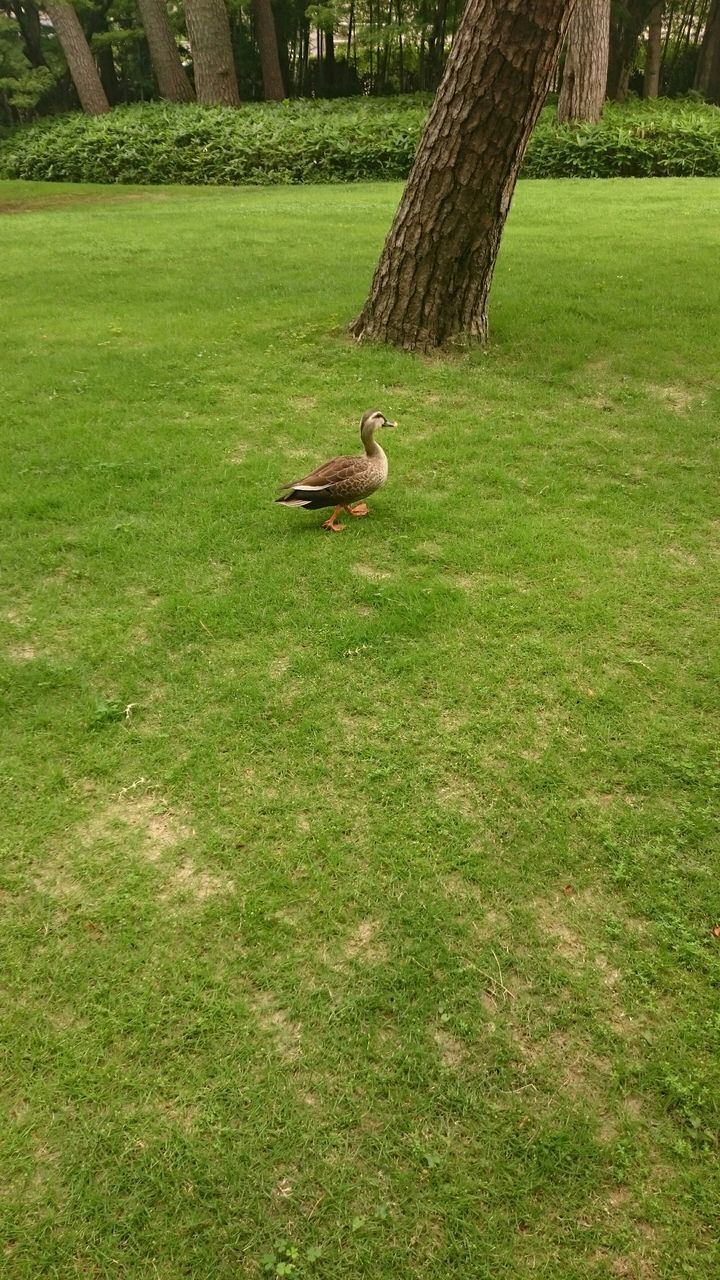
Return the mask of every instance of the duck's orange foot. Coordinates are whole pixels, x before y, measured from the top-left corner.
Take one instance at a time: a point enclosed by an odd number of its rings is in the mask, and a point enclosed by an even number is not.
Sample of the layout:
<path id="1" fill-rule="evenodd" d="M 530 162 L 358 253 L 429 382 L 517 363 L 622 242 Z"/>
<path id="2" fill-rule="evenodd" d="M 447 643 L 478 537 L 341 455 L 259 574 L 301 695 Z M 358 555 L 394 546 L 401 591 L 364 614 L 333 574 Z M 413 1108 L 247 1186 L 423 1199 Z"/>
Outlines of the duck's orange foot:
<path id="1" fill-rule="evenodd" d="M 369 515 L 369 508 L 366 503 L 362 502 L 354 505 L 353 507 L 344 507 L 345 511 L 350 515 L 356 517 L 360 517 Z"/>
<path id="2" fill-rule="evenodd" d="M 339 512 L 344 508 L 337 506 L 329 519 L 323 523 L 322 528 L 334 531 L 335 532 L 342 532 L 346 526 L 335 522 Z"/>

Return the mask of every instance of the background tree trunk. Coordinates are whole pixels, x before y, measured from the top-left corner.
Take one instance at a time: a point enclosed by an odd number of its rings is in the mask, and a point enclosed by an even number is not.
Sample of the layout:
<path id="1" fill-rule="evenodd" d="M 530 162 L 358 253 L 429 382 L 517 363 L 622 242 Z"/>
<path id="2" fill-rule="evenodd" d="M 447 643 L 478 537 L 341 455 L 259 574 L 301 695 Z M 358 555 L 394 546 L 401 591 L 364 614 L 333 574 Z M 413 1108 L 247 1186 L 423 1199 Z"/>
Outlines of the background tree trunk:
<path id="1" fill-rule="evenodd" d="M 643 98 L 657 98 L 659 94 L 660 72 L 662 56 L 662 24 L 664 9 L 664 4 L 660 3 L 655 6 L 650 15 L 643 88 Z"/>
<path id="2" fill-rule="evenodd" d="M 84 33 L 74 8 L 65 0 L 46 0 L 44 7 L 52 23 L 66 58 L 71 76 L 83 109 L 87 114 L 102 114 L 111 110 L 98 74 L 97 68 Z"/>
<path id="3" fill-rule="evenodd" d="M 25 55 L 33 67 L 47 66 L 42 49 L 42 31 L 39 12 L 32 0 L 13 0 L 11 8 L 21 30 Z"/>
<path id="4" fill-rule="evenodd" d="M 108 17 L 111 0 L 98 0 L 93 5 L 83 9 L 83 30 L 91 50 L 106 97 L 111 106 L 116 105 L 121 100 L 121 91 L 112 46 L 103 41 L 94 48 L 94 36 L 105 36 L 110 33 L 112 25 Z"/>
<path id="5" fill-rule="evenodd" d="M 720 104 L 720 0 L 712 0 L 701 48 L 695 82 L 695 88 L 704 94 L 708 101 Z"/>
<path id="6" fill-rule="evenodd" d="M 610 0 L 577 0 L 569 26 L 566 57 L 562 85 L 558 105 L 558 121 L 564 123 L 573 120 L 595 123 L 600 120 L 605 99 L 608 67 L 610 28 Z"/>
<path id="7" fill-rule="evenodd" d="M 435 0 L 435 9 L 432 30 L 428 40 L 427 67 L 429 75 L 430 87 L 434 90 L 439 84 L 442 76 L 447 10 L 447 0 Z"/>
<path id="8" fill-rule="evenodd" d="M 390 342 L 407 349 L 429 350 L 459 336 L 487 339 L 487 299 L 502 233 L 525 148 L 550 85 L 572 8 L 571 0 L 468 0 L 403 196 L 379 262 L 366 305 L 350 329 L 357 338 Z"/>
<path id="9" fill-rule="evenodd" d="M 629 84 L 629 80 L 635 59 L 639 38 L 647 23 L 656 0 L 623 0 L 623 2 L 612 7 L 612 17 L 610 33 L 610 46 L 608 72 L 607 97 L 622 102 L 626 100 Z"/>
<path id="10" fill-rule="evenodd" d="M 261 63 L 264 96 L 267 101 L 279 101 L 286 98 L 279 58 L 278 45 L 274 15 L 270 0 L 253 0 L 253 8 L 255 19 L 255 31 Z"/>
<path id="11" fill-rule="evenodd" d="M 325 27 L 323 32 L 324 38 L 324 50 L 323 67 L 325 86 L 332 97 L 335 86 L 335 58 L 334 35 L 334 25 L 331 23 Z"/>
<path id="12" fill-rule="evenodd" d="M 238 106 L 240 102 L 230 31 L 228 15 L 224 0 L 186 0 L 185 9 L 188 33 L 192 52 L 196 94 L 199 102 L 208 105 Z"/>
<path id="13" fill-rule="evenodd" d="M 194 101 L 195 95 L 186 73 L 182 65 L 176 41 L 163 0 L 137 0 L 138 6 L 150 53 L 152 64 L 161 97 L 169 101 L 180 103 Z"/>

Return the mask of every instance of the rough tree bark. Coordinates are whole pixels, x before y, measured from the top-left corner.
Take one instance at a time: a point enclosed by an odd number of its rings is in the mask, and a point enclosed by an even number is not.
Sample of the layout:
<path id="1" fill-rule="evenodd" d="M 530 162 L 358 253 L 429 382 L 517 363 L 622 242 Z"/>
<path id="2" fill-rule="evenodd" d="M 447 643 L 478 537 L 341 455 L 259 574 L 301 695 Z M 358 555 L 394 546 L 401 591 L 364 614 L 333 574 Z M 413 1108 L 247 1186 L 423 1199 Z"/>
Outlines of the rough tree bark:
<path id="1" fill-rule="evenodd" d="M 255 22 L 255 31 L 260 58 L 264 96 L 267 101 L 282 101 L 285 97 L 285 93 L 279 57 L 277 36 L 274 16 L 270 0 L 253 0 L 253 7 Z"/>
<path id="2" fill-rule="evenodd" d="M 713 0 L 708 16 L 699 59 L 695 83 L 695 88 L 704 94 L 708 101 L 720 104 L 720 0 Z"/>
<path id="3" fill-rule="evenodd" d="M 608 70 L 607 97 L 620 102 L 625 101 L 628 92 L 630 75 L 634 64 L 639 39 L 648 22 L 650 14 L 658 0 L 623 0 L 623 3 L 612 6 L 612 17 L 610 33 L 610 48 Z"/>
<path id="4" fill-rule="evenodd" d="M 165 5 L 163 0 L 137 0 L 141 18 L 159 91 L 162 98 L 172 102 L 194 102 L 195 94 L 182 64 L 175 38 Z"/>
<path id="5" fill-rule="evenodd" d="M 357 338 L 390 342 L 406 349 L 427 351 L 458 337 L 487 339 L 487 299 L 500 241 L 525 148 L 551 82 L 574 0 L 468 0 L 403 196 L 379 262 L 365 306 L 350 328 Z"/>
<path id="6" fill-rule="evenodd" d="M 664 3 L 657 3 L 650 14 L 643 87 L 643 97 L 648 99 L 657 98 L 659 94 L 660 74 L 662 55 L 662 24 L 664 9 Z"/>
<path id="7" fill-rule="evenodd" d="M 610 0 L 577 0 L 569 26 L 566 56 L 562 84 L 558 104 L 558 122 L 581 121 L 596 123 L 600 120 L 604 104 L 607 80 L 610 28 Z"/>
<path id="8" fill-rule="evenodd" d="M 50 19 L 64 53 L 70 73 L 83 109 L 88 114 L 101 114 L 109 111 L 110 107 L 85 35 L 73 6 L 65 0 L 45 0 L 44 8 Z"/>
<path id="9" fill-rule="evenodd" d="M 185 7 L 186 21 L 192 54 L 196 93 L 199 102 L 208 105 L 238 106 L 240 102 L 230 31 L 228 15 L 224 0 L 186 0 Z"/>

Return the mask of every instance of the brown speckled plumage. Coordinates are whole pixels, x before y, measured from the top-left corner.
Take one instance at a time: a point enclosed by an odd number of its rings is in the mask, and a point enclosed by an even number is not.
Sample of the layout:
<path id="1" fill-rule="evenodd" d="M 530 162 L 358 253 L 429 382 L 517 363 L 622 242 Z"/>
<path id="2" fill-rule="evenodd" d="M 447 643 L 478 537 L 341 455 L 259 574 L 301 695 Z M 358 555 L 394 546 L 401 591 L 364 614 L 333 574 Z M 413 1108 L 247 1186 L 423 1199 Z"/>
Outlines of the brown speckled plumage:
<path id="1" fill-rule="evenodd" d="M 275 500 L 283 505 L 314 510 L 329 507 L 348 508 L 350 504 L 359 502 L 378 490 L 386 483 L 388 472 L 387 456 L 374 438 L 375 430 L 382 427 L 394 427 L 396 424 L 377 411 L 368 411 L 363 416 L 361 423 L 361 438 L 365 449 L 362 455 L 338 457 L 327 462 L 302 479 L 282 487 L 288 491 Z M 367 514 L 359 511 L 351 514 Z"/>

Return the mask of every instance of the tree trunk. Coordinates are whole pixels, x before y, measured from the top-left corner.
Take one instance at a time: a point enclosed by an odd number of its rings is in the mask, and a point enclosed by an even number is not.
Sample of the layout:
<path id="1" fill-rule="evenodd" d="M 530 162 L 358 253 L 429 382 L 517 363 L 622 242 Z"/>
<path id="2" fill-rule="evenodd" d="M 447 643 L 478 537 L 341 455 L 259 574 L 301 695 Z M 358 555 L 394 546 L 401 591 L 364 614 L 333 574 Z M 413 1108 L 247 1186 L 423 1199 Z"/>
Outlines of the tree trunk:
<path id="1" fill-rule="evenodd" d="M 83 109 L 88 114 L 102 114 L 111 110 L 98 74 L 97 68 L 84 33 L 73 6 L 65 0 L 45 0 L 44 7 L 51 21 L 66 59 L 70 73 Z"/>
<path id="2" fill-rule="evenodd" d="M 335 84 L 335 66 L 334 25 L 330 22 L 324 29 L 323 33 L 324 37 L 324 76 L 326 88 L 330 91 L 330 95 L 333 95 Z"/>
<path id="3" fill-rule="evenodd" d="M 660 73 L 662 52 L 662 24 L 664 9 L 664 3 L 657 3 L 650 16 L 643 87 L 643 97 L 647 99 L 657 98 L 659 94 Z"/>
<path id="4" fill-rule="evenodd" d="M 705 96 L 708 101 L 720 104 L 720 0 L 712 0 L 701 48 L 695 82 L 695 88 Z"/>
<path id="5" fill-rule="evenodd" d="M 447 0 L 437 0 L 433 21 L 433 28 L 428 40 L 428 47 L 427 62 L 431 87 L 435 89 L 439 83 L 441 78 L 443 67 L 447 4 Z"/>
<path id="6" fill-rule="evenodd" d="M 572 9 L 572 0 L 468 0 L 403 196 L 379 262 L 365 307 L 350 328 L 357 338 L 390 342 L 406 349 L 428 351 L 458 337 L 487 339 L 487 299 L 500 241 L 525 148 L 550 84 Z"/>
<path id="7" fill-rule="evenodd" d="M 27 59 L 33 67 L 42 67 L 47 65 L 42 49 L 41 35 L 42 31 L 39 12 L 32 0 L 13 0 L 12 11 L 19 25 L 23 41 L 23 50 Z"/>
<path id="8" fill-rule="evenodd" d="M 626 100 L 629 85 L 629 81 L 636 55 L 639 38 L 646 25 L 657 0 L 624 0 L 624 3 L 613 6 L 610 34 L 610 45 L 608 71 L 607 97 L 621 102 Z"/>
<path id="9" fill-rule="evenodd" d="M 292 29 L 292 45 L 294 62 L 297 43 L 298 26 L 295 17 L 287 12 L 287 7 L 281 4 L 277 4 L 271 8 L 275 30 L 276 44 L 281 81 L 284 96 L 290 96 L 294 75 L 291 71 L 289 30 Z"/>
<path id="10" fill-rule="evenodd" d="M 99 35 L 106 36 L 110 30 L 108 15 L 111 0 L 100 0 L 100 2 L 83 9 L 83 30 L 90 46 L 105 94 L 109 103 L 114 106 L 120 101 L 121 93 L 112 47 L 103 40 L 98 48 L 94 48 L 94 37 Z"/>
<path id="11" fill-rule="evenodd" d="M 561 91 L 558 104 L 558 122 L 578 121 L 596 123 L 600 120 L 605 99 L 608 65 L 610 26 L 610 0 L 577 0 L 569 26 L 566 58 Z"/>
<path id="12" fill-rule="evenodd" d="M 240 102 L 230 31 L 228 15 L 224 0 L 186 0 L 185 6 L 186 20 L 192 54 L 196 93 L 198 102 L 207 105 L 239 106 Z"/>
<path id="13" fill-rule="evenodd" d="M 177 103 L 194 101 L 195 95 L 186 73 L 182 65 L 176 41 L 163 0 L 137 0 L 142 22 L 159 91 L 162 98 Z"/>
<path id="14" fill-rule="evenodd" d="M 286 97 L 280 65 L 274 16 L 270 0 L 253 0 L 253 8 L 255 20 L 255 32 L 260 57 L 264 96 L 267 101 L 281 101 Z"/>

